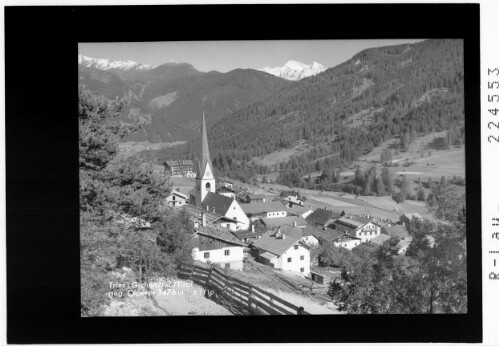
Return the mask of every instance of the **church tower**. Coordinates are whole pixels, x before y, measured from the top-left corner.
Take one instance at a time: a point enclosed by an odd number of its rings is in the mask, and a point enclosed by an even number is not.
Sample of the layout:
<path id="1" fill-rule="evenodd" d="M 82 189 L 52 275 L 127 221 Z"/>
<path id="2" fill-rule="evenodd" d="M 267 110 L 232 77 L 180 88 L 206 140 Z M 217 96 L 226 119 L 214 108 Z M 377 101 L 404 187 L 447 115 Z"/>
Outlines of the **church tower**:
<path id="1" fill-rule="evenodd" d="M 212 163 L 210 157 L 208 145 L 207 133 L 205 119 L 204 111 L 203 109 L 202 126 L 201 132 L 202 136 L 201 151 L 201 156 L 198 162 L 198 168 L 196 178 L 196 185 L 195 189 L 191 192 L 191 204 L 200 207 L 208 192 L 213 192 L 214 194 L 216 189 L 215 184 L 215 178 L 213 172 Z"/>

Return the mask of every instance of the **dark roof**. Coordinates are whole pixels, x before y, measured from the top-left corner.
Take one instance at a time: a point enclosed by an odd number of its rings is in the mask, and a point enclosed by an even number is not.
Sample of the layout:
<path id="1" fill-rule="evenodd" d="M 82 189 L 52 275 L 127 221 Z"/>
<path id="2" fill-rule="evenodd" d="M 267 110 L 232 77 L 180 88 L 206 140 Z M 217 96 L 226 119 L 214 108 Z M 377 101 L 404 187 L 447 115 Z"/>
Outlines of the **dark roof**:
<path id="1" fill-rule="evenodd" d="M 193 161 L 191 160 L 169 160 L 171 161 L 166 161 L 163 163 L 171 167 L 174 166 L 193 165 Z"/>
<path id="2" fill-rule="evenodd" d="M 268 212 L 273 212 L 286 211 L 286 208 L 282 203 L 278 202 L 265 202 L 263 203 L 255 203 L 241 204 L 241 206 L 243 210 L 246 214 L 256 214 Z"/>
<path id="3" fill-rule="evenodd" d="M 210 212 L 214 212 L 221 215 L 225 215 L 231 204 L 233 203 L 234 199 L 227 196 L 217 194 L 212 192 L 208 192 L 203 201 L 202 205 L 206 210 L 206 206 L 208 206 Z"/>
<path id="4" fill-rule="evenodd" d="M 336 211 L 320 208 L 313 210 L 313 212 L 305 219 L 308 221 L 314 222 L 319 224 L 324 225 L 330 220 L 333 219 L 337 219 L 341 217 L 341 213 L 335 212 Z"/>
<path id="5" fill-rule="evenodd" d="M 390 227 L 385 227 L 385 229 L 386 233 L 390 236 L 395 236 L 401 238 L 405 238 L 409 236 L 407 229 L 402 225 L 394 225 Z"/>
<path id="6" fill-rule="evenodd" d="M 366 251 L 370 253 L 372 253 L 380 246 L 373 244 L 362 243 L 352 249 L 353 252 L 357 252 Z"/>
<path id="7" fill-rule="evenodd" d="M 317 238 L 319 239 L 321 238 L 327 241 L 331 241 L 335 242 L 338 241 L 351 240 L 355 240 L 360 239 L 356 237 L 337 229 L 326 228 L 325 230 L 321 230 L 315 229 L 312 234 Z"/>
<path id="8" fill-rule="evenodd" d="M 285 225 L 294 226 L 294 222 L 296 222 L 297 226 L 306 226 L 307 224 L 305 220 L 305 219 L 295 216 L 288 216 L 284 217 L 277 217 L 279 218 L 272 217 L 274 218 L 263 217 L 262 220 L 265 224 L 267 227 L 272 228 Z"/>
<path id="9" fill-rule="evenodd" d="M 252 243 L 252 246 L 258 248 L 276 255 L 281 255 L 289 249 L 290 247 L 299 242 L 299 239 L 286 235 L 284 238 L 280 237 L 276 237 L 277 231 L 269 231 L 263 234 L 261 238 Z"/>

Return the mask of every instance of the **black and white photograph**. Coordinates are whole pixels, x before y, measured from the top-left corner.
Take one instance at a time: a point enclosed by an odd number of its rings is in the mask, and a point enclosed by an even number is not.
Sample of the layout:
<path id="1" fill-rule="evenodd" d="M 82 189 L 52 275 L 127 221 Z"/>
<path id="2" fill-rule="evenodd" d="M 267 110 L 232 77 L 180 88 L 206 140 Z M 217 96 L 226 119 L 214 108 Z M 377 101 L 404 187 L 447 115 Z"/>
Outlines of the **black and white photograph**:
<path id="1" fill-rule="evenodd" d="M 497 162 L 499 67 L 492 58 L 497 35 L 493 7 L 484 0 L 469 4 L 315 3 L 259 3 L 246 0 L 132 4 L 117 0 L 113 4 L 5 5 L 4 55 L 0 54 L 0 73 L 5 79 L 5 123 L 0 136 L 5 132 L 5 160 L 0 156 L 5 172 L 5 223 L 6 271 L 4 283 L 6 294 L 6 344 L 153 344 L 464 343 L 497 344 L 499 222 Z"/>
<path id="2" fill-rule="evenodd" d="M 78 43 L 78 83 L 81 316 L 162 316 L 400 314 L 464 314 L 468 312 L 466 214 L 465 129 L 463 39 L 413 39 L 299 40 L 108 42 Z"/>

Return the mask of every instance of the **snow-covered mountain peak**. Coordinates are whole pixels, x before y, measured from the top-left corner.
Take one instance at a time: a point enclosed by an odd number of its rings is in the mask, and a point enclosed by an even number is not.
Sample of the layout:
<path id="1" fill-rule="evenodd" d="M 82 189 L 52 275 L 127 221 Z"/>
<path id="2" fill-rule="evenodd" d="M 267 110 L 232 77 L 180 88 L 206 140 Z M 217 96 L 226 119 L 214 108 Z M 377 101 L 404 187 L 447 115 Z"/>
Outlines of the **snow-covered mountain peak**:
<path id="1" fill-rule="evenodd" d="M 81 55 L 78 55 L 78 62 L 83 65 L 87 67 L 93 67 L 102 70 L 118 69 L 127 71 L 134 70 L 149 70 L 154 68 L 156 66 L 146 65 L 148 64 L 143 64 L 129 60 L 123 61 L 111 61 L 108 59 L 103 59 L 93 58 Z"/>
<path id="2" fill-rule="evenodd" d="M 266 67 L 259 70 L 279 77 L 285 79 L 295 81 L 308 77 L 313 76 L 324 71 L 325 71 L 325 67 L 319 63 L 314 61 L 311 65 L 308 65 L 298 61 L 294 60 L 289 60 L 286 64 L 281 67 Z"/>

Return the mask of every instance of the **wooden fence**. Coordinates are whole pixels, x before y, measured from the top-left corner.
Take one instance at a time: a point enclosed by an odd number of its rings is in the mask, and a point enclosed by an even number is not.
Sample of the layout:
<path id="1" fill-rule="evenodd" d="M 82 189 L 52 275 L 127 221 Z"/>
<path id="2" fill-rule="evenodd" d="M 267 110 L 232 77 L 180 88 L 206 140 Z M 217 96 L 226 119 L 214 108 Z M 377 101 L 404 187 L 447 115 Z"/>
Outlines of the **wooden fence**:
<path id="1" fill-rule="evenodd" d="M 206 268 L 190 264 L 182 264 L 179 269 L 179 276 L 184 279 L 189 279 L 198 284 L 203 286 L 209 290 L 213 290 L 220 295 L 231 302 L 236 304 L 253 314 L 264 315 L 310 315 L 310 313 L 304 311 L 303 307 L 298 307 L 271 293 L 231 276 L 225 274 L 216 267 Z"/>

